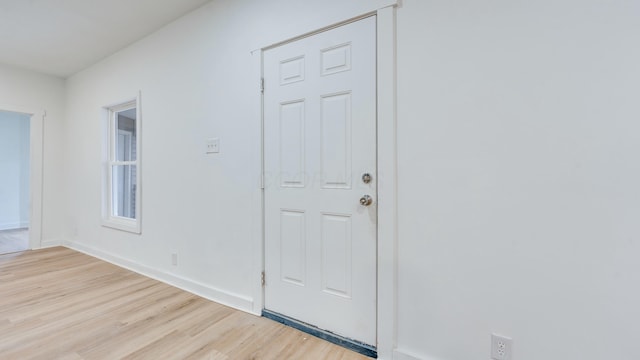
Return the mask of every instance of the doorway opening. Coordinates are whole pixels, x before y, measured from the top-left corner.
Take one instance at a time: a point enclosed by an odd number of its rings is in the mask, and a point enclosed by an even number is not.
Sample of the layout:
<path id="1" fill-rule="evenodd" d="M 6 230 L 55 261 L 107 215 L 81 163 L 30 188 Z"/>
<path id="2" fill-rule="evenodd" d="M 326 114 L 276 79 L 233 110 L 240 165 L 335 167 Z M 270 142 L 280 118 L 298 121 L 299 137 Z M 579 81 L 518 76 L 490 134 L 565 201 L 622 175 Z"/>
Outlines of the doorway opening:
<path id="1" fill-rule="evenodd" d="M 0 254 L 24 251 L 30 249 L 29 234 L 31 212 L 30 210 L 31 196 L 30 183 L 31 115 L 20 113 L 0 110 Z"/>

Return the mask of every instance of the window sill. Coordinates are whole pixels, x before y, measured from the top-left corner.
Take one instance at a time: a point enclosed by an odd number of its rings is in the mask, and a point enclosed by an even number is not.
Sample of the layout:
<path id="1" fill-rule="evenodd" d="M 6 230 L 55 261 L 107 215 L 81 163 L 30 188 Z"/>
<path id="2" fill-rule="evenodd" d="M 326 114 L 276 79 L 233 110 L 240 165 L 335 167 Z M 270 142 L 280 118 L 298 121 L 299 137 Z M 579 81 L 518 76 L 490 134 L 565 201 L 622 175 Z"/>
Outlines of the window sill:
<path id="1" fill-rule="evenodd" d="M 139 220 L 131 219 L 120 217 L 111 217 L 102 220 L 102 226 L 133 233 L 137 234 L 141 234 L 140 224 Z"/>

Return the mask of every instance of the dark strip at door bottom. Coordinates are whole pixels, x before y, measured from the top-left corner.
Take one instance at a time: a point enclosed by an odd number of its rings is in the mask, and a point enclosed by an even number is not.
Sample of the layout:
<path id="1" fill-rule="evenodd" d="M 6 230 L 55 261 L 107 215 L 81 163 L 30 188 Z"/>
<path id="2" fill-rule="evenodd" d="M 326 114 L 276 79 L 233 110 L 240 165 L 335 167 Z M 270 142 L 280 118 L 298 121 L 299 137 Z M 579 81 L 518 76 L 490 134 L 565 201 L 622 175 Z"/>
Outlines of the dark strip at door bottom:
<path id="1" fill-rule="evenodd" d="M 311 335 L 348 349 L 369 357 L 377 358 L 377 351 L 375 347 L 350 339 L 346 338 L 299 321 L 271 311 L 263 308 L 262 316 Z"/>

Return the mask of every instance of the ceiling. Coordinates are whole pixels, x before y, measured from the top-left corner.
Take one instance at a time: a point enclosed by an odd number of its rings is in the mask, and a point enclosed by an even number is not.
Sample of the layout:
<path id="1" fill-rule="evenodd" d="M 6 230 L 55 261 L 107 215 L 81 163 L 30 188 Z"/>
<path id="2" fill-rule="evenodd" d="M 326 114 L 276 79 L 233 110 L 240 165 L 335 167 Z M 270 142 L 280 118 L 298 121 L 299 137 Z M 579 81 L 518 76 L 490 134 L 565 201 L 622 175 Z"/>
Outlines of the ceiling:
<path id="1" fill-rule="evenodd" d="M 0 0 L 0 63 L 61 77 L 66 77 L 86 68 L 104 58 L 153 32 L 172 21 L 210 1 L 211 0 Z"/>

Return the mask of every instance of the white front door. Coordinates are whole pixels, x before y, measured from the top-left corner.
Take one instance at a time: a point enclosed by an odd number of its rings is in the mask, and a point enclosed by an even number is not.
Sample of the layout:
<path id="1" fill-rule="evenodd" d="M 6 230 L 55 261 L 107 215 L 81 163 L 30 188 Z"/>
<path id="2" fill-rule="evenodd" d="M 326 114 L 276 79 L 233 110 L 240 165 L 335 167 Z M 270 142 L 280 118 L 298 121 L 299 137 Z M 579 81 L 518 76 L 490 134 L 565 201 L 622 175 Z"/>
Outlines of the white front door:
<path id="1" fill-rule="evenodd" d="M 371 17 L 264 51 L 263 68 L 265 81 L 264 106 L 265 226 L 265 309 L 292 318 L 333 333 L 371 345 L 376 345 L 376 243 L 377 239 L 376 182 L 376 18 Z M 367 205 L 367 195 L 373 201 Z"/>

